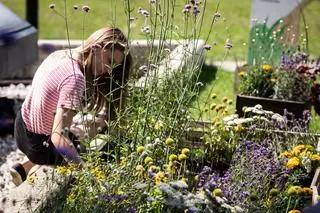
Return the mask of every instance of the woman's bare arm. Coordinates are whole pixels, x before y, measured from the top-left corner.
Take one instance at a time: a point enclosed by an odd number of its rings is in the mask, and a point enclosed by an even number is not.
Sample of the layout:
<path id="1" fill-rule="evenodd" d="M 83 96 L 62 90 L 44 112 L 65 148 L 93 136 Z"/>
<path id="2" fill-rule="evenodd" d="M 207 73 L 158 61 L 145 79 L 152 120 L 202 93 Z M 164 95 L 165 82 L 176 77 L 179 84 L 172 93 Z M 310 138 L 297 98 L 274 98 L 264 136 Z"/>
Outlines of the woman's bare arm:
<path id="1" fill-rule="evenodd" d="M 58 108 L 55 115 L 51 138 L 51 140 L 55 147 L 63 156 L 67 158 L 66 161 L 71 161 L 78 164 L 83 162 L 80 157 L 79 153 L 77 152 L 76 148 L 72 142 L 68 137 L 68 132 L 70 128 L 72 121 L 72 119 L 75 114 L 75 112 L 69 109 L 59 108 Z"/>

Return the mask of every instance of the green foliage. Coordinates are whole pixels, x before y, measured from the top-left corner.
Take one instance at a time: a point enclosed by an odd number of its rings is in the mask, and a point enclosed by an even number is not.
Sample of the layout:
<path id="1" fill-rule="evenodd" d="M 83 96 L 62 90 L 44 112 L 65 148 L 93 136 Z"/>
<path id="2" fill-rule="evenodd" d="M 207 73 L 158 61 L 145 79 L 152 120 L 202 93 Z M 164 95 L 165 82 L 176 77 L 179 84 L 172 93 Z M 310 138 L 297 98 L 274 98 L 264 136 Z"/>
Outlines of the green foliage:
<path id="1" fill-rule="evenodd" d="M 248 43 L 249 44 L 248 53 L 248 57 L 247 64 L 253 66 L 260 66 L 267 61 L 271 66 L 277 65 L 280 59 L 281 54 L 287 47 L 281 43 L 281 38 L 286 30 L 287 26 L 281 26 L 282 19 L 280 19 L 274 23 L 269 29 L 267 23 L 268 19 L 266 19 L 263 24 L 256 24 L 251 28 L 249 36 L 250 40 Z"/>
<path id="2" fill-rule="evenodd" d="M 275 75 L 274 72 L 274 68 L 269 65 L 266 65 L 268 64 L 245 71 L 241 71 L 239 74 L 241 83 L 240 84 L 239 90 L 241 94 L 245 95 L 261 97 L 272 98 L 274 94 L 274 88 L 276 81 Z"/>

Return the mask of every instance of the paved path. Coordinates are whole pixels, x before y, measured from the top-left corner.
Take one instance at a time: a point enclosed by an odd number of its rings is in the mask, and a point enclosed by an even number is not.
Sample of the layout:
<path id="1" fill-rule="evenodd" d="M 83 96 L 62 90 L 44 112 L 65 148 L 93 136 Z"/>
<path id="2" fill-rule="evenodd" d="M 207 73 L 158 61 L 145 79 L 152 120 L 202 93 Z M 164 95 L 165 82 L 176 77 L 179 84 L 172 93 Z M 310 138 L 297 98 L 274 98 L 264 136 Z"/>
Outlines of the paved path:
<path id="1" fill-rule="evenodd" d="M 219 68 L 220 70 L 220 68 L 227 71 L 233 72 L 235 71 L 237 66 L 238 66 L 238 67 L 243 65 L 247 63 L 244 61 L 236 61 L 238 62 L 234 61 L 214 61 L 213 64 Z"/>

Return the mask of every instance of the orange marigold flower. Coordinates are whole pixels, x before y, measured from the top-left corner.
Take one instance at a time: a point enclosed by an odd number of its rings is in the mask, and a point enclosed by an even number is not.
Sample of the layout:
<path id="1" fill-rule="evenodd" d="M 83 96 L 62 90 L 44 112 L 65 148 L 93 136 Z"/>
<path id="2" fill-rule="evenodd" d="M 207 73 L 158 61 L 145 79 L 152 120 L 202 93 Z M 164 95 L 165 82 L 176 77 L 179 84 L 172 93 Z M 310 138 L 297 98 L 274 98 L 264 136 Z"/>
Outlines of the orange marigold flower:
<path id="1" fill-rule="evenodd" d="M 303 188 L 304 194 L 308 195 L 312 195 L 312 189 L 308 187 L 305 187 Z"/>
<path id="2" fill-rule="evenodd" d="M 288 160 L 286 167 L 287 165 L 287 168 L 292 169 L 293 169 L 299 166 L 300 162 L 299 158 L 295 157 L 291 158 Z"/>
<path id="3" fill-rule="evenodd" d="M 292 156 L 292 154 L 290 152 L 286 151 L 282 153 L 281 152 L 280 156 L 286 158 L 288 158 Z"/>
<path id="4" fill-rule="evenodd" d="M 299 210 L 291 210 L 287 213 L 301 213 L 301 211 Z"/>
<path id="5" fill-rule="evenodd" d="M 320 156 L 317 154 L 315 154 L 311 156 L 311 159 L 314 161 L 320 161 Z"/>
<path id="6" fill-rule="evenodd" d="M 297 145 L 292 151 L 292 155 L 297 156 L 300 154 L 301 150 L 305 149 L 305 146 L 303 145 Z"/>
<path id="7" fill-rule="evenodd" d="M 262 66 L 262 70 L 268 72 L 272 70 L 272 66 L 267 64 L 266 64 Z"/>

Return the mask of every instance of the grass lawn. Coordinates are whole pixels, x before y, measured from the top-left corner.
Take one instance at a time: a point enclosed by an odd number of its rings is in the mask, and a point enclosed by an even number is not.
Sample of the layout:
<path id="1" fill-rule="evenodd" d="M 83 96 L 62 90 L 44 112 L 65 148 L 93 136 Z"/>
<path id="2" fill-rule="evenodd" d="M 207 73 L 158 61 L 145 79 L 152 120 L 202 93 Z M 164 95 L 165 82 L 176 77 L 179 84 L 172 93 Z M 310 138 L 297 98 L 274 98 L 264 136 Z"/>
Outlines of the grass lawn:
<path id="1" fill-rule="evenodd" d="M 192 117 L 198 120 L 208 121 L 212 121 L 214 116 L 215 116 L 216 112 L 211 110 L 210 107 L 213 104 L 222 104 L 224 96 L 233 102 L 228 105 L 228 109 L 229 113 L 235 113 L 235 102 L 234 83 L 234 73 L 227 71 L 219 69 L 219 71 L 216 67 L 210 66 L 205 66 L 202 72 L 199 80 L 203 83 L 203 87 L 201 88 L 199 97 L 195 100 L 191 106 Z M 216 97 L 213 100 L 212 95 L 216 93 Z"/>
<path id="2" fill-rule="evenodd" d="M 209 52 L 208 56 L 210 60 L 222 60 L 224 56 L 224 43 L 229 33 L 233 46 L 232 51 L 226 60 L 245 60 L 247 48 L 242 44 L 247 42 L 250 21 L 251 7 L 251 0 L 238 1 L 234 0 L 221 0 L 219 10 L 222 16 L 220 20 L 215 24 L 210 35 L 208 43 L 217 43 L 213 50 Z M 85 38 L 94 31 L 100 27 L 113 24 L 128 32 L 126 14 L 125 16 L 123 1 L 117 0 L 99 0 L 91 1 L 67 0 L 67 7 L 68 17 L 69 23 L 68 27 L 71 39 L 80 39 Z M 39 39 L 66 39 L 66 26 L 63 19 L 56 14 L 47 6 L 55 2 L 57 12 L 64 14 L 64 1 L 39 0 Z M 320 55 L 320 44 L 318 37 L 320 30 L 318 11 L 320 11 L 320 0 L 314 0 L 304 11 L 309 29 L 310 52 L 315 55 Z M 142 25 L 144 21 L 143 17 L 137 13 L 139 7 L 149 10 L 147 0 L 130 0 L 130 8 L 132 8 L 131 16 L 137 18 L 130 30 L 130 35 L 132 39 L 142 39 L 146 37 L 140 31 Z M 209 0 L 207 4 L 200 37 L 204 40 L 208 34 L 213 13 L 215 12 L 219 0 Z M 2 0 L 3 3 L 23 18 L 25 17 L 25 0 Z M 186 0 L 176 0 L 175 17 L 174 26 L 178 28 L 176 31 L 179 32 L 179 27 L 183 25 L 181 12 Z M 73 5 L 77 5 L 80 7 L 87 4 L 91 7 L 91 11 L 85 15 L 79 11 L 73 10 Z M 164 3 L 169 1 L 160 1 Z"/>

